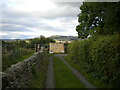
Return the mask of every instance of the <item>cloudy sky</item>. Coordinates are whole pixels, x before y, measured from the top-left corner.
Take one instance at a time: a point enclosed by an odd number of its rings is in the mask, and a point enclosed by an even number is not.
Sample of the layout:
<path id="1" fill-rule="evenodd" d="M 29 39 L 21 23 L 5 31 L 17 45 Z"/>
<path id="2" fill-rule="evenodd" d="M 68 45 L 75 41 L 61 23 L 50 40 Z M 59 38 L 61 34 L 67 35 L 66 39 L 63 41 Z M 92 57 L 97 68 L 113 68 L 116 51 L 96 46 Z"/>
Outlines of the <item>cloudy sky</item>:
<path id="1" fill-rule="evenodd" d="M 80 13 L 79 6 L 82 4 L 80 3 L 84 0 L 81 0 L 81 2 L 74 2 L 71 0 L 71 2 L 68 2 L 67 0 L 63 2 L 61 2 L 57 0 L 56 1 L 50 0 L 0 0 L 0 8 L 2 8 L 2 17 L 0 21 L 0 27 L 2 27 L 2 32 L 0 32 L 0 36 L 3 36 L 0 38 L 7 39 L 21 39 L 39 37 L 37 36 L 43 35 L 47 37 L 54 35 L 62 35 L 73 36 L 77 36 L 77 33 L 75 29 L 76 25 L 78 25 L 78 19 L 77 15 Z"/>

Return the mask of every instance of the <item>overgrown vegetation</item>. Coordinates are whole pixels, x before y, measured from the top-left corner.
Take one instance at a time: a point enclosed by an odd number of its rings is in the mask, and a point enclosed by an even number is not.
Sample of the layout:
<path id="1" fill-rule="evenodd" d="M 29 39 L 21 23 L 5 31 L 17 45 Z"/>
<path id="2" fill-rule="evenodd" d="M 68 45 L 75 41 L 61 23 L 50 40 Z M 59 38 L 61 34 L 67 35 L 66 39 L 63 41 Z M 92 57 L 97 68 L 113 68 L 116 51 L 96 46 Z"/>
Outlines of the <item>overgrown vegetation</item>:
<path id="1" fill-rule="evenodd" d="M 95 84 L 99 87 L 120 87 L 119 84 L 120 86 L 120 62 L 119 58 L 120 54 L 119 48 L 120 50 L 120 41 L 119 43 L 120 35 L 120 17 L 119 19 L 120 13 L 120 2 L 84 2 L 82 6 L 81 7 L 80 6 L 81 12 L 78 16 L 78 22 L 80 23 L 76 28 L 79 37 L 83 39 L 82 40 L 71 43 L 68 47 L 68 56 L 67 58 L 70 63 L 86 76 Z M 90 38 L 88 37 L 91 36 Z"/>
<path id="2" fill-rule="evenodd" d="M 27 44 L 26 44 L 22 41 L 17 42 L 19 41 L 8 42 L 2 41 L 2 69 L 3 71 L 9 67 L 13 64 L 14 64 L 27 58 L 33 54 L 34 52 L 32 49 L 28 48 L 27 49 Z"/>
<path id="3" fill-rule="evenodd" d="M 5 70 L 13 64 L 15 64 L 26 59 L 27 58 L 28 58 L 33 55 L 33 51 L 30 51 L 32 52 L 22 54 L 22 55 L 17 56 L 7 55 L 3 55 L 2 58 L 3 59 L 2 62 L 2 70 L 4 71 Z"/>
<path id="4" fill-rule="evenodd" d="M 29 40 L 29 44 L 28 44 L 30 48 L 34 48 L 35 46 L 35 44 L 41 44 L 41 46 L 46 47 L 48 47 L 48 44 L 51 42 L 56 42 L 54 40 L 49 38 L 45 38 L 44 36 L 40 36 L 39 38 L 36 38 Z"/>
<path id="5" fill-rule="evenodd" d="M 18 63 L 16 62 L 22 61 L 32 55 L 34 52 L 33 50 L 29 48 L 30 49 L 28 49 L 24 47 L 23 48 L 21 44 L 21 46 L 17 43 L 16 45 L 16 42 L 4 42 L 3 40 L 2 47 L 2 69 L 3 71 L 9 67 L 13 64 Z"/>
<path id="6" fill-rule="evenodd" d="M 108 85 L 103 87 L 119 87 L 120 83 L 120 81 L 118 80 L 120 77 L 120 63 L 119 59 L 120 53 L 119 51 L 120 47 L 120 43 L 119 41 L 120 37 L 117 33 L 116 35 L 108 36 L 99 36 L 92 38 L 81 41 L 78 42 L 78 41 L 75 42 L 70 44 L 68 47 L 68 57 L 70 61 L 68 62 L 71 62 L 78 67 L 80 71 L 83 71 L 83 73 L 87 73 L 91 75 L 94 80 L 97 80 L 102 81 L 100 82 L 104 84 L 102 85 Z M 101 87 L 100 85 L 99 87 Z"/>
<path id="7" fill-rule="evenodd" d="M 41 57 L 44 57 L 40 60 L 42 60 L 39 67 L 37 68 L 35 68 L 34 64 L 32 67 L 33 77 L 30 79 L 32 79 L 29 85 L 29 88 L 45 88 L 45 80 L 46 82 L 45 78 L 46 80 L 46 75 L 49 62 L 49 55 L 45 52 L 44 52 Z"/>
<path id="8" fill-rule="evenodd" d="M 41 37 L 33 39 L 27 40 L 16 40 L 6 41 L 2 41 L 2 71 L 3 71 L 9 67 L 13 64 L 19 63 L 18 62 L 23 60 L 27 58 L 32 55 L 35 51 L 35 44 L 41 44 L 41 46 L 46 47 L 48 47 L 49 42 L 54 42 L 52 39 L 46 38 L 43 36 L 41 36 Z"/>
<path id="9" fill-rule="evenodd" d="M 53 57 L 54 69 L 55 82 L 54 85 L 55 83 L 55 88 L 84 88 L 83 84 L 78 80 L 78 79 L 72 72 L 59 58 L 55 57 Z"/>

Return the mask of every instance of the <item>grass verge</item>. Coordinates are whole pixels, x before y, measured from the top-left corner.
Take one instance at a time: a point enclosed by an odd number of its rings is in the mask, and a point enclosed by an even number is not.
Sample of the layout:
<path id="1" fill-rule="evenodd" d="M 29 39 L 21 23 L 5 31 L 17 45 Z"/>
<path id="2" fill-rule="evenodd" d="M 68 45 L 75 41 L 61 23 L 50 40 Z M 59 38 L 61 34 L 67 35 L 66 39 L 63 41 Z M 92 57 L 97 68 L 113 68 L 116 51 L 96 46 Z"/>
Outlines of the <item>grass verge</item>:
<path id="1" fill-rule="evenodd" d="M 86 71 L 84 67 L 83 69 L 84 65 L 81 65 L 75 64 L 71 61 L 70 60 L 68 57 L 69 56 L 65 56 L 64 58 L 68 63 L 82 74 L 88 81 L 98 88 L 112 88 L 110 86 L 104 83 L 102 83 L 100 79 L 95 79 L 92 75 L 96 73 L 92 72 L 94 73 L 88 73 L 87 70 Z"/>
<path id="2" fill-rule="evenodd" d="M 59 58 L 55 57 L 53 57 L 54 69 L 55 83 L 55 88 L 84 88 L 84 86 L 72 72 Z"/>
<path id="3" fill-rule="evenodd" d="M 49 56 L 51 56 L 46 53 L 44 53 L 43 56 L 44 57 L 41 62 L 40 64 L 40 68 L 36 69 L 35 68 L 35 73 L 33 73 L 33 77 L 30 79 L 32 79 L 30 83 L 29 84 L 29 88 L 45 88 L 46 75 L 49 62 Z"/>

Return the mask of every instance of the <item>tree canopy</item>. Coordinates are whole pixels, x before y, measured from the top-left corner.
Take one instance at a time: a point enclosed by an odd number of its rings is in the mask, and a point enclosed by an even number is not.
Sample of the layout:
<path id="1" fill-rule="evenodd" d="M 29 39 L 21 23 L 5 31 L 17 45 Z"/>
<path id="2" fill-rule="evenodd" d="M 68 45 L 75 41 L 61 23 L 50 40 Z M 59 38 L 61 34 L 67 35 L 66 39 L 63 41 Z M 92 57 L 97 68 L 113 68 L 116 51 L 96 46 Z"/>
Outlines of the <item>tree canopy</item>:
<path id="1" fill-rule="evenodd" d="M 79 24 L 80 25 L 76 26 L 76 30 L 78 33 L 79 38 L 82 38 L 83 39 L 88 37 L 88 35 L 93 35 L 91 36 L 98 34 L 107 35 L 105 34 L 110 34 L 119 33 L 120 31 L 120 17 L 119 19 L 120 13 L 120 2 L 83 2 L 83 6 L 82 4 L 80 8 L 81 9 L 81 13 L 78 16 L 78 20 Z"/>

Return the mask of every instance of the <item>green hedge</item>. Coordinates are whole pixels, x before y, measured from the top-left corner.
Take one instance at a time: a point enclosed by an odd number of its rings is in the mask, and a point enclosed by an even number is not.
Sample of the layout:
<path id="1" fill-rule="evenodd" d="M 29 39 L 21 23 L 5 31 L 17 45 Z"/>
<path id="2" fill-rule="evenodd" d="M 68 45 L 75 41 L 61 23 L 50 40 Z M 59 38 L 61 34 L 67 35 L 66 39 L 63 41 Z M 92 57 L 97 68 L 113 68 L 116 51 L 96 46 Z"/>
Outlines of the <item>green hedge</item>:
<path id="1" fill-rule="evenodd" d="M 106 36 L 102 37 L 92 44 L 91 48 L 91 52 L 90 52 L 92 59 L 93 65 L 95 69 L 100 75 L 100 77 L 104 82 L 109 83 L 116 87 L 118 87 L 120 84 L 120 62 L 118 57 L 120 54 L 119 49 L 120 51 L 120 45 L 119 41 L 120 37 L 119 35 L 116 35 L 112 36 Z"/>
<path id="2" fill-rule="evenodd" d="M 91 72 L 91 73 L 95 72 L 94 73 L 93 77 L 98 79 L 98 78 L 102 80 L 102 82 L 107 83 L 113 87 L 120 87 L 120 62 L 119 58 L 120 54 L 119 49 L 120 51 L 120 43 L 119 41 L 120 37 L 117 33 L 117 35 L 107 36 L 99 36 L 92 38 L 81 41 L 76 41 L 72 43 L 68 46 L 68 55 L 71 60 L 73 63 L 81 65 L 87 72 Z"/>

